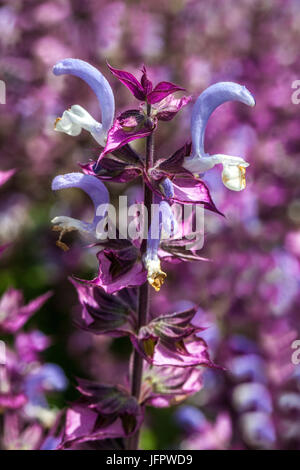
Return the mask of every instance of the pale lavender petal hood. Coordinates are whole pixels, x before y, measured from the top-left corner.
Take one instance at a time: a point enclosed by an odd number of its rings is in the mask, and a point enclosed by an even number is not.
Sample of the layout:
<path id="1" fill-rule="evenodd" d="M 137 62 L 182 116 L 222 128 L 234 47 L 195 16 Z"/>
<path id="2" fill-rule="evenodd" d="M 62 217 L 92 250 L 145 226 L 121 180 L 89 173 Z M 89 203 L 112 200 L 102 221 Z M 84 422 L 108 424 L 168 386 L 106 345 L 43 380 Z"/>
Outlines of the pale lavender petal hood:
<path id="1" fill-rule="evenodd" d="M 53 72 L 56 76 L 67 74 L 76 76 L 82 79 L 89 85 L 96 95 L 100 104 L 102 115 L 102 129 L 104 133 L 107 133 L 111 126 L 112 126 L 115 112 L 115 104 L 113 92 L 108 82 L 101 72 L 85 61 L 78 59 L 67 58 L 57 63 L 53 68 Z"/>
<path id="2" fill-rule="evenodd" d="M 52 222 L 55 224 L 59 224 L 64 229 L 68 229 L 72 228 L 80 231 L 94 233 L 98 223 L 103 217 L 103 215 L 97 215 L 97 210 L 100 206 L 109 204 L 109 194 L 107 189 L 101 181 L 95 177 L 90 175 L 87 175 L 77 172 L 56 176 L 52 183 L 52 190 L 56 190 L 68 188 L 80 188 L 90 197 L 94 205 L 95 211 L 93 222 L 91 223 L 81 221 L 68 217 L 61 216 L 59 217 L 55 217 Z"/>
<path id="3" fill-rule="evenodd" d="M 192 146 L 192 155 L 205 156 L 204 144 L 205 130 L 209 118 L 215 109 L 222 104 L 229 101 L 238 101 L 251 106 L 255 106 L 255 100 L 253 96 L 246 87 L 233 82 L 219 82 L 208 87 L 205 91 L 201 93 L 193 107 L 191 122 Z"/>

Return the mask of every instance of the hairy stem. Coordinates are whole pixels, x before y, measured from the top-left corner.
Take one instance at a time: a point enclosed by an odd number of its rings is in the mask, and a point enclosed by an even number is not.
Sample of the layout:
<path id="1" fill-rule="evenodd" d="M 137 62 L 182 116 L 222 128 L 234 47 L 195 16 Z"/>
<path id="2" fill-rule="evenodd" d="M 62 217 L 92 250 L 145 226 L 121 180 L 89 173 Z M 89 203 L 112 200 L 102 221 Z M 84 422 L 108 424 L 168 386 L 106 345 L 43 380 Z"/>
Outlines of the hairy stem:
<path id="1" fill-rule="evenodd" d="M 150 292 L 147 280 L 139 289 L 138 302 L 138 329 L 147 323 L 149 308 L 149 302 Z M 131 391 L 132 395 L 136 397 L 139 400 L 142 382 L 143 366 L 143 359 L 139 353 L 134 349 L 133 367 L 132 376 Z M 154 142 L 153 133 L 147 137 L 146 146 L 146 169 L 150 168 L 153 164 L 154 154 Z M 149 228 L 151 223 L 151 209 L 153 197 L 151 189 L 144 183 L 144 205 L 147 210 L 148 222 L 147 228 Z M 128 444 L 127 446 L 128 450 L 134 450 L 138 449 L 139 437 L 139 430 L 132 437 L 128 439 Z M 143 239 L 141 246 L 141 256 L 145 255 L 147 244 L 147 240 Z M 151 108 L 149 104 L 147 110 L 149 116 L 150 114 Z"/>

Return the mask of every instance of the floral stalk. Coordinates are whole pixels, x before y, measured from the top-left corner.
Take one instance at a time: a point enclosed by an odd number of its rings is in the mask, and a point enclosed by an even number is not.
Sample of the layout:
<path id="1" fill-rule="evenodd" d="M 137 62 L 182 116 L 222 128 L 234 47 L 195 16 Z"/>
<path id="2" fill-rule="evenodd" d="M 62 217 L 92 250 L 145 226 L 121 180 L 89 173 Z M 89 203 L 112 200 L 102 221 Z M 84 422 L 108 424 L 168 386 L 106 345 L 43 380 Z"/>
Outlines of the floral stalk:
<path id="1" fill-rule="evenodd" d="M 150 289 L 149 283 L 147 281 L 140 286 L 138 300 L 138 328 L 140 328 L 147 324 L 149 311 Z M 134 353 L 132 371 L 131 393 L 139 400 L 141 388 L 143 369 L 143 358 L 135 348 Z M 154 158 L 154 136 L 152 132 L 146 139 L 146 168 L 152 167 Z M 148 220 L 148 228 L 151 224 L 151 207 L 153 200 L 153 194 L 150 188 L 144 183 L 144 205 L 147 210 Z M 138 448 L 139 438 L 139 430 L 128 440 L 128 450 L 134 450 Z M 141 254 L 143 257 L 146 252 L 146 239 L 144 239 L 141 248 Z M 151 112 L 151 105 L 148 104 L 147 111 L 148 117 Z"/>
<path id="2" fill-rule="evenodd" d="M 104 448 L 139 449 L 139 433 L 147 406 L 164 407 L 179 403 L 188 396 L 200 390 L 203 384 L 201 367 L 217 368 L 210 358 L 206 342 L 201 336 L 203 329 L 197 305 L 158 315 L 152 311 L 150 320 L 150 289 L 160 290 L 168 275 L 161 269 L 161 263 L 202 260 L 197 242 L 202 236 L 201 231 L 192 232 L 193 216 L 184 221 L 177 220 L 175 203 L 184 206 L 190 204 L 200 205 L 220 215 L 211 197 L 207 186 L 197 173 L 211 169 L 210 159 L 202 151 L 206 123 L 213 110 L 223 102 L 235 99 L 252 105 L 254 100 L 245 88 L 230 82 L 213 85 L 198 98 L 192 117 L 192 145 L 188 142 L 171 156 L 154 161 L 154 133 L 160 120 L 170 121 L 189 101 L 189 97 L 177 99 L 172 94 L 183 89 L 169 82 L 160 82 L 154 87 L 143 66 L 140 82 L 129 72 L 109 67 L 110 71 L 122 82 L 141 103 L 139 109 L 130 109 L 117 116 L 109 129 L 104 123 L 104 116 L 114 116 L 114 99 L 106 101 L 102 97 L 112 96 L 107 80 L 94 68 L 79 60 L 69 59 L 54 67 L 55 72 L 70 73 L 84 79 L 96 93 L 102 108 L 102 124 L 96 123 L 77 105 L 59 121 L 59 129 L 77 136 L 82 127 L 94 134 L 98 128 L 97 139 L 101 146 L 98 161 L 80 165 L 84 173 L 71 173 L 55 177 L 52 186 L 54 190 L 74 187 L 82 189 L 92 200 L 95 210 L 93 221 L 87 222 L 64 216 L 54 217 L 54 230 L 60 231 L 58 246 L 64 249 L 69 248 L 61 239 L 65 233 L 75 230 L 99 248 L 97 255 L 99 266 L 98 274 L 93 280 L 73 280 L 83 310 L 75 320 L 79 327 L 94 334 L 115 337 L 129 337 L 134 349 L 130 366 L 130 385 L 125 377 L 122 384 L 105 384 L 79 379 L 77 388 L 82 396 L 68 409 L 60 449 L 80 448 L 95 442 Z M 145 209 L 144 220 L 135 222 L 138 238 L 123 238 L 105 231 L 107 222 L 105 211 L 98 211 L 103 205 L 106 210 L 110 197 L 104 182 L 126 183 L 140 176 L 143 180 L 144 190 L 143 205 Z M 225 163 L 227 186 L 234 191 L 245 185 L 238 178 L 247 163 L 238 158 L 219 155 L 211 156 L 213 163 Z M 146 154 L 144 158 L 133 151 L 129 142 L 146 137 Z M 138 294 L 130 288 L 139 286 Z M 142 235 L 139 229 L 144 225 Z"/>

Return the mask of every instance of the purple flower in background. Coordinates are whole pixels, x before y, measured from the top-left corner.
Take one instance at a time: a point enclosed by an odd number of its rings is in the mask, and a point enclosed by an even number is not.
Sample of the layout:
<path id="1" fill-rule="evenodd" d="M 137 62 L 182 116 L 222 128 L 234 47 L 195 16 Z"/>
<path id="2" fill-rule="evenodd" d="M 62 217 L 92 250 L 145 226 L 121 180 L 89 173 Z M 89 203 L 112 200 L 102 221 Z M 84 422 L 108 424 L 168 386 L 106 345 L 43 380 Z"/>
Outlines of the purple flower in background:
<path id="1" fill-rule="evenodd" d="M 242 415 L 240 419 L 240 426 L 242 430 L 242 434 L 246 442 L 251 446 L 257 449 L 273 449 L 276 441 L 276 434 L 273 422 L 269 414 L 261 411 L 251 411 L 253 412 L 248 412 Z"/>
<path id="2" fill-rule="evenodd" d="M 14 333 L 21 329 L 22 327 L 37 310 L 39 310 L 52 294 L 51 292 L 42 295 L 32 301 L 28 305 L 24 305 L 24 300 L 22 292 L 13 288 L 9 288 L 2 296 L 0 300 L 0 331 L 3 333 Z"/>
<path id="3" fill-rule="evenodd" d="M 26 394 L 22 393 L 17 394 L 9 392 L 5 392 L 0 391 L 0 405 L 2 409 L 9 410 L 14 410 L 22 408 L 26 403 L 27 401 Z"/>
<path id="4" fill-rule="evenodd" d="M 190 436 L 182 442 L 181 448 L 185 450 L 226 450 L 232 434 L 232 424 L 229 415 L 225 412 L 221 412 L 216 416 L 215 422 L 211 422 L 202 416 L 198 416 L 198 426 Z M 186 420 L 185 414 L 183 412 L 183 417 L 180 413 L 178 416 L 178 422 L 185 424 Z M 191 424 L 191 420 L 189 420 Z"/>
<path id="5" fill-rule="evenodd" d="M 186 432 L 190 433 L 200 431 L 203 429 L 206 423 L 206 419 L 203 413 L 197 408 L 193 406 L 189 405 L 183 405 L 176 411 L 175 415 L 175 419 L 178 425 L 183 428 Z"/>
<path id="6" fill-rule="evenodd" d="M 1 186 L 7 182 L 15 173 L 16 171 L 15 169 L 11 169 L 11 170 L 4 171 L 0 171 L 0 186 Z M 8 242 L 7 244 L 1 245 L 0 246 L 0 256 L 6 249 L 10 244 Z M 0 317 L 1 319 L 1 315 L 0 313 Z"/>
<path id="7" fill-rule="evenodd" d="M 192 145 L 192 155 L 184 159 L 183 167 L 194 174 L 203 173 L 212 168 L 217 164 L 223 164 L 222 180 L 225 186 L 232 190 L 237 191 L 244 189 L 246 185 L 245 176 L 246 167 L 249 165 L 243 158 L 220 154 L 210 155 L 205 153 L 204 145 L 205 131 L 209 117 L 218 106 L 228 101 L 239 101 L 250 106 L 255 106 L 255 101 L 252 95 L 245 87 L 232 82 L 221 82 L 210 86 L 199 96 L 193 108 L 191 123 Z"/>
<path id="8" fill-rule="evenodd" d="M 273 408 L 272 405 L 272 398 L 269 392 L 265 386 L 259 383 L 252 382 L 250 383 L 243 383 L 237 386 L 234 390 L 232 399 L 236 410 L 240 412 L 250 411 L 254 409 L 263 411 L 271 414 Z"/>
<path id="9" fill-rule="evenodd" d="M 47 398 L 47 393 L 52 392 L 64 391 L 68 384 L 66 377 L 61 367 L 56 364 L 47 363 L 35 368 L 26 375 L 24 382 L 24 391 L 26 395 L 27 401 L 24 407 L 24 414 L 31 419 L 36 419 L 47 428 L 50 428 L 55 422 L 57 418 L 57 409 L 49 405 Z"/>
<path id="10" fill-rule="evenodd" d="M 22 364 L 19 357 L 10 348 L 6 347 L 5 350 L 5 364 L 0 365 L 1 380 L 0 383 L 0 407 L 4 410 L 13 410 L 22 409 L 28 400 L 24 390 Z"/>
<path id="11" fill-rule="evenodd" d="M 22 332 L 18 333 L 15 339 L 15 347 L 17 352 L 24 362 L 30 363 L 35 361 L 39 359 L 40 353 L 46 349 L 50 346 L 51 342 L 50 338 L 38 330 L 33 330 L 28 333 Z"/>
<path id="12" fill-rule="evenodd" d="M 17 413 L 7 413 L 4 418 L 4 442 L 3 442 L 5 450 L 38 450 L 40 444 L 43 437 L 43 429 L 41 425 L 37 423 L 27 424 L 24 428 L 22 421 Z"/>
<path id="13" fill-rule="evenodd" d="M 1 186 L 7 182 L 15 173 L 16 171 L 15 169 L 11 169 L 11 170 L 4 171 L 0 171 L 0 186 Z"/>

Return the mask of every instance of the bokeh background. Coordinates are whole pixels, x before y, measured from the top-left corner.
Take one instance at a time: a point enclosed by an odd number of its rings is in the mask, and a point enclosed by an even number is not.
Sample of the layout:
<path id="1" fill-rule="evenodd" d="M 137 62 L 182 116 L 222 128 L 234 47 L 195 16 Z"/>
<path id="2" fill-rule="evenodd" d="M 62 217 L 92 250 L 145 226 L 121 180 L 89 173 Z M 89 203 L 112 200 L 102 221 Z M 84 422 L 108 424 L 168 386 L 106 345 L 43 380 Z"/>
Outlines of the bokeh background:
<path id="1" fill-rule="evenodd" d="M 0 2 L 0 78 L 6 82 L 6 104 L 0 105 L 1 170 L 16 168 L 18 173 L 1 189 L 0 212 L 0 243 L 12 243 L 1 259 L 0 294 L 11 286 L 22 290 L 27 301 L 51 289 L 55 294 L 30 321 L 24 330 L 38 329 L 51 338 L 51 345 L 43 354 L 43 361 L 59 364 L 68 378 L 69 386 L 62 392 L 49 394 L 49 405 L 59 409 L 75 397 L 74 376 L 83 376 L 109 382 L 125 372 L 131 348 L 127 340 L 93 337 L 78 330 L 72 324 L 72 315 L 78 308 L 77 297 L 67 276 L 92 277 L 97 269 L 95 258 L 76 237 L 70 238 L 71 249 L 65 254 L 56 247 L 50 221 L 54 214 L 66 214 L 89 219 L 90 201 L 79 191 L 69 190 L 57 195 L 51 192 L 51 181 L 55 175 L 78 170 L 77 163 L 97 157 L 97 147 L 86 132 L 75 138 L 54 132 L 53 122 L 70 104 L 82 104 L 96 119 L 100 118 L 96 98 L 84 83 L 73 77 L 55 78 L 50 71 L 56 62 L 67 57 L 81 58 L 99 67 L 114 89 L 118 111 L 135 106 L 134 98 L 109 72 L 105 63 L 137 73 L 145 63 L 152 81 L 169 80 L 179 84 L 195 97 L 213 82 L 230 80 L 243 84 L 254 94 L 257 104 L 254 109 L 233 103 L 223 105 L 211 118 L 206 137 L 207 152 L 240 155 L 250 162 L 246 190 L 240 193 L 230 192 L 222 185 L 219 169 L 211 170 L 205 177 L 217 206 L 227 216 L 207 215 L 204 255 L 212 259 L 210 263 L 186 264 L 168 271 L 168 279 L 158 296 L 152 295 L 153 308 L 161 313 L 176 308 L 182 300 L 198 303 L 210 327 L 205 334 L 215 361 L 228 370 L 205 372 L 203 390 L 183 405 L 162 410 L 149 410 L 142 434 L 142 448 L 241 449 L 253 448 L 300 449 L 300 365 L 293 365 L 291 343 L 300 337 L 299 310 L 300 204 L 300 104 L 292 104 L 292 82 L 300 78 L 300 2 L 296 0 L 226 0 L 119 1 L 91 0 L 9 0 Z M 170 123 L 160 123 L 156 139 L 157 157 L 168 156 L 190 138 L 190 104 Z M 114 195 L 129 189 L 124 185 L 111 184 L 108 189 Z"/>

